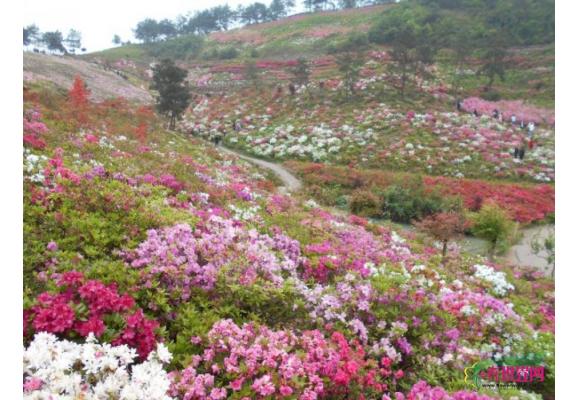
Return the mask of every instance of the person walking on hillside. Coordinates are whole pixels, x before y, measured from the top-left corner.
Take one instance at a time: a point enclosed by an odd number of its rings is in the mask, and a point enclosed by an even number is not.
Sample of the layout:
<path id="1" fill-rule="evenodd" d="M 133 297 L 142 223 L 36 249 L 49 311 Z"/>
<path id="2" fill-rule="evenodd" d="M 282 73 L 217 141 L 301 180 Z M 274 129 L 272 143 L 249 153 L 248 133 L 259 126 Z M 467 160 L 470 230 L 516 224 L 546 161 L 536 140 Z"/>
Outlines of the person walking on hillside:
<path id="1" fill-rule="evenodd" d="M 528 125 L 528 137 L 531 138 L 533 137 L 534 129 L 535 131 L 535 126 L 534 122 L 530 122 Z"/>
<path id="2" fill-rule="evenodd" d="M 496 109 L 494 109 L 492 114 L 493 116 L 493 118 L 498 119 L 499 117 L 499 111 Z"/>
<path id="3" fill-rule="evenodd" d="M 524 140 L 522 139 L 520 143 L 519 151 L 518 156 L 519 159 L 522 160 L 523 160 L 525 155 L 526 149 L 526 144 Z"/>
<path id="4" fill-rule="evenodd" d="M 462 109 L 462 105 L 460 100 L 458 98 L 456 101 L 456 108 L 459 113 Z"/>
<path id="5" fill-rule="evenodd" d="M 477 117 L 479 116 L 477 109 L 474 109 L 473 114 L 476 118 Z"/>
<path id="6" fill-rule="evenodd" d="M 515 125 L 517 121 L 515 114 L 512 114 L 510 119 L 511 119 L 512 126 L 513 125 Z"/>

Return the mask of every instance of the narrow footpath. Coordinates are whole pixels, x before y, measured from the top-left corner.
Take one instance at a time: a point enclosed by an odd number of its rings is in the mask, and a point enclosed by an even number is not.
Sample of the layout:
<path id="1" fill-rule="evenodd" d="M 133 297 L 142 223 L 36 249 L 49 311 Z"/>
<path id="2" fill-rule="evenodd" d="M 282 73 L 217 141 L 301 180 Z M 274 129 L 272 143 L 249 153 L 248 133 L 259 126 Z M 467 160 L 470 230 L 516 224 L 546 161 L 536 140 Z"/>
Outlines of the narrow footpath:
<path id="1" fill-rule="evenodd" d="M 293 192 L 300 189 L 302 186 L 302 182 L 287 170 L 279 164 L 274 163 L 259 159 L 250 157 L 239 153 L 224 147 L 220 144 L 219 149 L 229 154 L 237 156 L 247 161 L 266 169 L 268 169 L 276 174 L 280 178 L 283 183 L 282 191 Z"/>

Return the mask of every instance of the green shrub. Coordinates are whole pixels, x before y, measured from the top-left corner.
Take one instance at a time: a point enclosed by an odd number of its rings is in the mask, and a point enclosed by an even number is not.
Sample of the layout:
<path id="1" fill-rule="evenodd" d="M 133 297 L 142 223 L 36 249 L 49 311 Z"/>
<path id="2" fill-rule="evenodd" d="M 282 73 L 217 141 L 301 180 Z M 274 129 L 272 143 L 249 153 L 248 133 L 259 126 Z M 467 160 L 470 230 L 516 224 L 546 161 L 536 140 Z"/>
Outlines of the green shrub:
<path id="1" fill-rule="evenodd" d="M 490 257 L 494 256 L 498 247 L 503 245 L 508 242 L 514 230 L 514 224 L 506 211 L 494 203 L 490 203 L 484 205 L 479 212 L 473 215 L 472 220 L 472 231 L 475 236 L 488 241 L 490 245 L 489 247 Z"/>
<path id="2" fill-rule="evenodd" d="M 454 200 L 447 200 L 435 193 L 427 193 L 422 187 L 414 188 L 408 188 L 397 185 L 393 185 L 388 188 L 384 194 L 384 200 L 382 210 L 383 216 L 396 222 L 409 223 L 414 220 L 418 220 L 433 214 L 455 208 L 453 204 Z"/>
<path id="3" fill-rule="evenodd" d="M 366 217 L 380 217 L 382 213 L 381 210 L 381 202 L 380 197 L 371 192 L 371 191 L 361 189 L 354 191 L 351 197 L 349 205 L 350 211 L 355 214 Z"/>
<path id="4" fill-rule="evenodd" d="M 484 92 L 481 94 L 481 98 L 488 101 L 499 101 L 501 98 L 501 96 L 499 92 L 494 90 L 491 90 Z"/>
<path id="5" fill-rule="evenodd" d="M 349 205 L 349 201 L 347 196 L 345 195 L 341 195 L 336 198 L 336 204 L 335 202 L 336 207 L 340 208 L 341 209 L 348 209 Z"/>
<path id="6" fill-rule="evenodd" d="M 203 48 L 204 42 L 203 37 L 196 35 L 185 35 L 187 36 L 182 36 L 162 42 L 149 44 L 147 48 L 148 53 L 154 57 L 161 59 L 163 58 L 178 59 L 192 59 L 198 56 Z"/>

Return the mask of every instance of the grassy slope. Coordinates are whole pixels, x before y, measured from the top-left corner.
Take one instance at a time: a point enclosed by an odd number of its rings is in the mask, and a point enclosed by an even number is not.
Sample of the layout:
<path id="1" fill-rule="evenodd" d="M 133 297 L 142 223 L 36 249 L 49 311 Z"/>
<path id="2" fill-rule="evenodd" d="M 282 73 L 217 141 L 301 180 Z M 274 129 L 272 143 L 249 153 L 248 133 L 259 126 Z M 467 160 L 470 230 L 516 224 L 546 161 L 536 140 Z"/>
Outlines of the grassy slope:
<path id="1" fill-rule="evenodd" d="M 83 79 L 91 89 L 91 97 L 95 100 L 101 100 L 112 97 L 124 97 L 130 101 L 147 102 L 152 101 L 152 97 L 146 89 L 145 82 L 133 76 L 124 79 L 111 71 L 105 70 L 102 66 L 73 57 L 54 56 L 24 52 L 24 77 L 27 82 L 48 82 L 62 89 L 69 89 L 77 75 Z"/>
<path id="2" fill-rule="evenodd" d="M 249 59 L 254 61 L 293 60 L 302 56 L 317 61 L 324 59 L 327 46 L 342 39 L 351 32 L 366 32 L 369 28 L 389 6 L 382 5 L 348 10 L 297 15 L 273 22 L 253 25 L 224 32 L 213 33 L 207 38 L 199 55 L 182 65 L 192 71 L 192 77 L 199 77 L 211 72 L 213 80 L 232 80 L 229 74 L 212 73 L 212 69 L 230 66 L 239 66 Z M 555 50 L 553 46 L 512 49 L 510 65 L 504 81 L 498 81 L 494 86 L 502 99 L 524 99 L 538 106 L 552 108 L 554 104 L 554 66 Z M 114 63 L 120 60 L 127 60 L 136 64 L 139 69 L 147 69 L 149 63 L 154 60 L 147 52 L 145 45 L 128 45 L 82 56 L 101 63 Z M 474 73 L 479 69 L 475 59 L 468 68 L 462 82 L 465 96 L 481 95 L 485 80 Z M 330 57 L 330 64 L 324 63 L 315 67 L 314 76 L 328 78 L 339 74 Z M 238 50 L 238 56 L 230 60 L 222 60 L 210 59 L 209 54 L 232 47 Z M 280 66 L 262 68 L 264 80 L 279 81 L 284 72 Z M 445 57 L 441 55 L 437 66 L 443 80 L 451 82 L 451 69 Z M 253 50 L 258 54 L 256 58 L 250 57 Z M 375 45 L 375 50 L 387 50 Z"/>

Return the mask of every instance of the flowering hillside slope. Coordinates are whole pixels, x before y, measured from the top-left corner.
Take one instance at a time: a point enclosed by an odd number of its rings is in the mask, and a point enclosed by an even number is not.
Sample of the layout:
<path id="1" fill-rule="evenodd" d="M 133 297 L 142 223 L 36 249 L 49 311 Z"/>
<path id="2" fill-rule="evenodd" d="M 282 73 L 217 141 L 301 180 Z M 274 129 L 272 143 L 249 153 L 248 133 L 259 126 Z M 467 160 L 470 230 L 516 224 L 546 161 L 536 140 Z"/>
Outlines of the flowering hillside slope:
<path id="1" fill-rule="evenodd" d="M 216 149 L 200 139 L 165 131 L 151 109 L 120 98 L 97 102 L 73 101 L 49 88 L 36 85 L 25 89 L 24 118 L 24 394 L 25 398 L 108 399 L 437 399 L 554 398 L 554 282 L 526 269 L 508 269 L 485 260 L 454 252 L 444 261 L 435 249 L 360 217 L 335 215 L 306 197 L 278 194 L 273 179 L 236 157 Z M 481 360 L 497 361 L 522 354 L 539 355 L 544 379 L 495 393 L 466 380 L 464 369 Z"/>
<path id="2" fill-rule="evenodd" d="M 500 122 L 489 115 L 475 116 L 462 112 L 437 111 L 442 105 L 436 105 L 432 111 L 416 112 L 409 105 L 394 108 L 378 101 L 371 90 L 365 91 L 365 100 L 355 104 L 340 105 L 336 97 L 336 90 L 326 88 L 326 92 L 316 92 L 322 99 L 310 100 L 305 92 L 293 97 L 266 93 L 257 96 L 244 91 L 221 96 L 200 99 L 181 126 L 184 131 L 208 136 L 227 131 L 226 143 L 259 156 L 281 160 L 294 159 L 355 165 L 359 167 L 375 167 L 457 177 L 489 177 L 540 182 L 554 182 L 554 130 L 545 114 L 536 114 L 541 123 L 534 135 L 535 146 L 527 151 L 527 156 L 522 160 L 513 157 L 513 149 L 523 141 L 525 132 L 507 120 Z M 241 130 L 230 132 L 234 120 L 241 121 Z M 535 114 L 527 109 L 521 115 L 529 121 Z"/>

